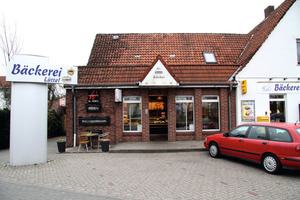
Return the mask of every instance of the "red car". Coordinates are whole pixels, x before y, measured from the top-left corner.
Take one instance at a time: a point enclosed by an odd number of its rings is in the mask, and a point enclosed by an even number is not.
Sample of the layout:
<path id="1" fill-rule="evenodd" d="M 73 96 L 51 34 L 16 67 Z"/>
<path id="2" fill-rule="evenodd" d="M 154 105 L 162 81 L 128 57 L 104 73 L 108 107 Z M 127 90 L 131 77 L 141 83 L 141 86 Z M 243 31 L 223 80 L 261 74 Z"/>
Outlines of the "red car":
<path id="1" fill-rule="evenodd" d="M 275 174 L 277 173 L 284 167 L 300 170 L 300 124 L 282 123 L 269 123 L 263 122 L 261 123 L 249 123 L 238 126 L 223 134 L 217 134 L 206 137 L 204 144 L 210 155 L 215 158 L 220 156 L 220 154 L 228 155 L 260 163 L 268 173 Z"/>

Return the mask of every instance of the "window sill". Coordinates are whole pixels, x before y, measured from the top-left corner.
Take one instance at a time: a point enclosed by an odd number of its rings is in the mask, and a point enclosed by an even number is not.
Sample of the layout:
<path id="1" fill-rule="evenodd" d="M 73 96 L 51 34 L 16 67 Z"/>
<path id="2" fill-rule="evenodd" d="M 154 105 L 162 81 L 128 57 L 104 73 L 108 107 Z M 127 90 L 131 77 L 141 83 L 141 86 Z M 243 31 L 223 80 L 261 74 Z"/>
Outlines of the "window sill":
<path id="1" fill-rule="evenodd" d="M 202 131 L 206 132 L 213 131 L 213 132 L 220 131 L 220 129 L 203 129 Z"/>

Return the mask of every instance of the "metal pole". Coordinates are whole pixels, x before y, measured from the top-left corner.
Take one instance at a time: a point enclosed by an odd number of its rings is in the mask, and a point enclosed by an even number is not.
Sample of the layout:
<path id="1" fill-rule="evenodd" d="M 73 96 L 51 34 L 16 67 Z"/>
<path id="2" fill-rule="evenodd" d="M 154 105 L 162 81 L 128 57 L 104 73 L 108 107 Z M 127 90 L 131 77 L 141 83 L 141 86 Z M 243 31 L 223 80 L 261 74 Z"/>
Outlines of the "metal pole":
<path id="1" fill-rule="evenodd" d="M 228 102 L 229 116 L 228 114 L 229 118 L 229 130 L 230 130 L 232 125 L 231 122 L 231 97 L 232 87 L 232 83 L 230 83 L 230 88 L 228 98 Z"/>
<path id="2" fill-rule="evenodd" d="M 73 124 L 74 138 L 74 142 L 73 147 L 76 147 L 76 137 L 77 139 L 76 134 L 77 130 L 76 129 L 76 98 L 75 91 L 75 87 L 76 86 L 72 85 L 73 101 Z"/>

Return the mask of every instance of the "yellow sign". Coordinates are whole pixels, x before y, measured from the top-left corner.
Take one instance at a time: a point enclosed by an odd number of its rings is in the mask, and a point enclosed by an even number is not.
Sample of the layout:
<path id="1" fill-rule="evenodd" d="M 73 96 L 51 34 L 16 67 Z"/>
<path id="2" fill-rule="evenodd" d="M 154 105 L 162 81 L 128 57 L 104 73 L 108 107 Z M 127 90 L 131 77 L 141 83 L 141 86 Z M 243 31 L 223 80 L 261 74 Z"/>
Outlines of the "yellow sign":
<path id="1" fill-rule="evenodd" d="M 244 81 L 241 81 L 242 90 L 242 94 L 246 94 L 247 92 L 247 80 L 242 80 Z"/>
<path id="2" fill-rule="evenodd" d="M 257 116 L 257 122 L 269 122 L 270 121 L 269 116 Z"/>

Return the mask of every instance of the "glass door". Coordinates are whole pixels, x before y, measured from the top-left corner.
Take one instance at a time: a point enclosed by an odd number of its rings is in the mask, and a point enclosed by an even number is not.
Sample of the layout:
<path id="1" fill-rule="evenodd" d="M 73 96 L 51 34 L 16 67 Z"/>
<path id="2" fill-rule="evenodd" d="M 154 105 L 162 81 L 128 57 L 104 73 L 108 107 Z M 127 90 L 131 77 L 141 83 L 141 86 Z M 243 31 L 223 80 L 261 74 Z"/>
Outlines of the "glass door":
<path id="1" fill-rule="evenodd" d="M 285 97 L 284 95 L 280 95 L 270 94 L 270 116 L 271 122 L 286 122 L 285 111 Z"/>
<path id="2" fill-rule="evenodd" d="M 165 96 L 149 96 L 149 106 L 150 134 L 150 140 L 167 140 L 168 138 L 168 130 L 167 101 L 167 97 Z"/>

